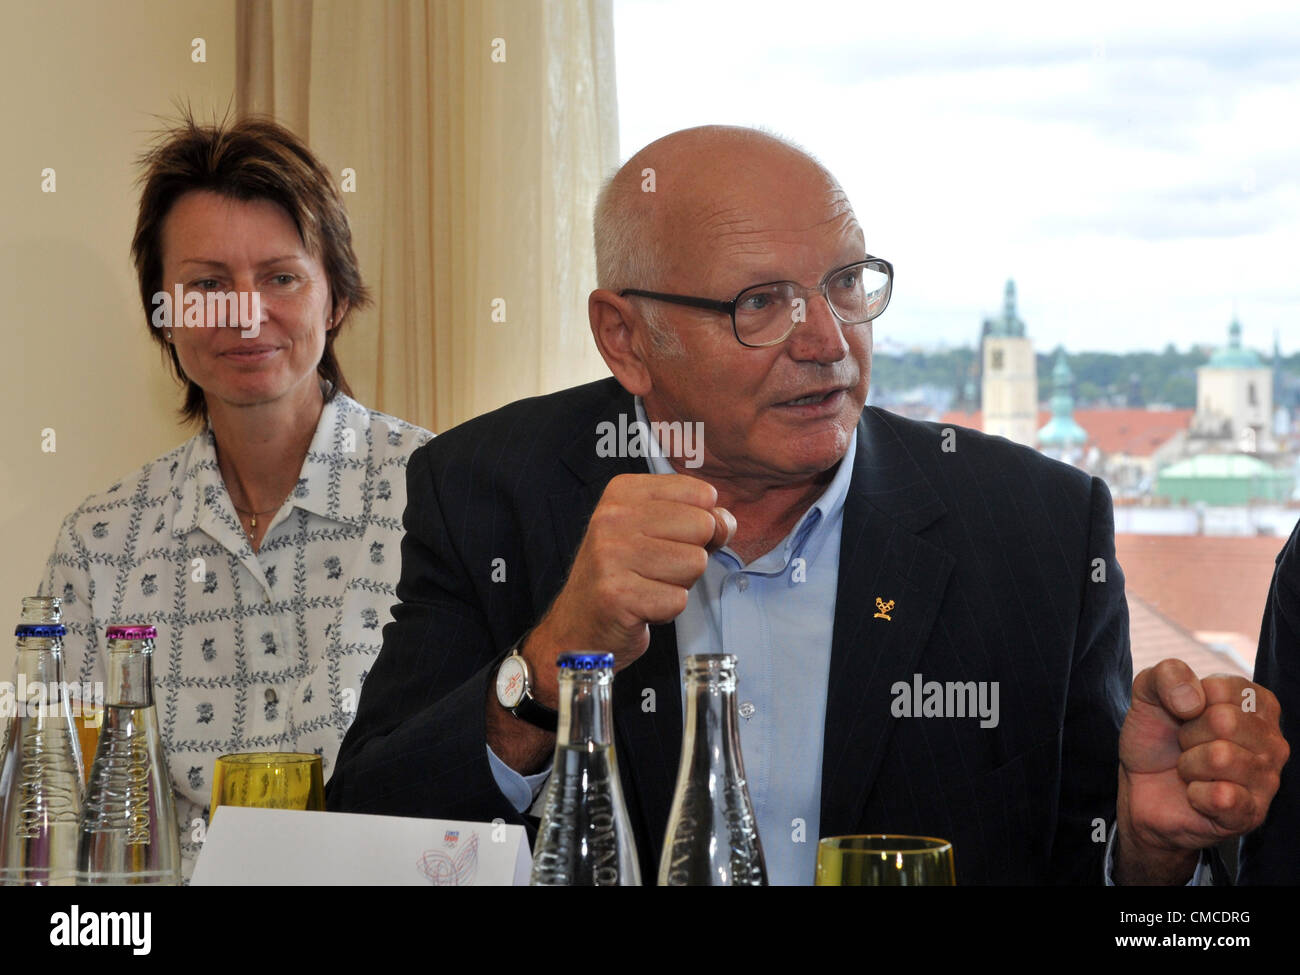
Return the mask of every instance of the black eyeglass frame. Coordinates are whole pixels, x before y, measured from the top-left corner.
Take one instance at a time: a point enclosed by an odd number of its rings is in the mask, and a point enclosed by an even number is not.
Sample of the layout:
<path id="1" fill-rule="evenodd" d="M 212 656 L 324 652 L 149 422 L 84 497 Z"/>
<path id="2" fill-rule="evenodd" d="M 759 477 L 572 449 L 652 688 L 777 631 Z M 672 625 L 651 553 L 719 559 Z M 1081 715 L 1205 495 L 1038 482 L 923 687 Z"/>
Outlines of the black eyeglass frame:
<path id="1" fill-rule="evenodd" d="M 743 288 L 730 302 L 700 297 L 633 289 L 624 289 L 618 292 L 619 297 L 642 297 L 690 307 L 724 313 L 730 317 L 734 336 L 741 345 L 748 348 L 768 348 L 783 343 L 793 333 L 798 323 L 792 320 L 789 329 L 780 338 L 767 342 L 756 344 L 744 341 L 739 335 L 735 315 L 735 310 L 741 296 L 752 290 L 778 284 L 790 284 L 807 295 L 813 291 L 820 291 L 835 319 L 843 325 L 865 324 L 882 315 L 891 300 L 894 273 L 892 262 L 868 254 L 865 258 L 828 271 L 814 289 L 808 289 L 796 282 L 784 280 L 757 283 Z M 828 283 L 835 275 L 856 267 L 865 267 L 884 272 L 887 278 L 885 299 L 876 314 L 860 322 L 849 322 L 838 313 L 829 298 Z"/>

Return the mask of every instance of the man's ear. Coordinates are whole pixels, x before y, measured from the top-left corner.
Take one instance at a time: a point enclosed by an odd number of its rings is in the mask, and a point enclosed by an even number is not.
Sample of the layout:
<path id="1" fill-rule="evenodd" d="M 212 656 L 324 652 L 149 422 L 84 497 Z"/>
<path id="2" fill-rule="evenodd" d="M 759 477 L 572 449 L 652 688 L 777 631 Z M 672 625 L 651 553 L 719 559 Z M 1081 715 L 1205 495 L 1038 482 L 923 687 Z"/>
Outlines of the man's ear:
<path id="1" fill-rule="evenodd" d="M 626 390 L 634 395 L 645 396 L 652 388 L 651 377 L 644 356 L 645 321 L 628 300 L 609 290 L 597 289 L 589 295 L 588 307 L 590 326 L 599 352 L 614 376 Z"/>

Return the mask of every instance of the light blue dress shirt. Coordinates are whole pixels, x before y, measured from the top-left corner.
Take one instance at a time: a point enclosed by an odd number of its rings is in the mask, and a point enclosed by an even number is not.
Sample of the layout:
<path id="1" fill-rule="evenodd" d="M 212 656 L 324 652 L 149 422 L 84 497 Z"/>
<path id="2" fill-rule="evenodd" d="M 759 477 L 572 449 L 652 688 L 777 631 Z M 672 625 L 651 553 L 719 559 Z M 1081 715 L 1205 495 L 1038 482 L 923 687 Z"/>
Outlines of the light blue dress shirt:
<path id="1" fill-rule="evenodd" d="M 746 565 L 728 546 L 712 554 L 675 624 L 679 658 L 683 665 L 689 654 L 726 653 L 736 656 L 741 745 L 749 789 L 764 850 L 769 882 L 775 885 L 813 884 L 819 834 L 823 738 L 837 588 L 843 507 L 851 480 L 857 437 L 853 438 L 829 485 L 777 547 Z M 649 457 L 652 473 L 675 473 L 665 457 Z M 637 419 L 646 420 L 640 398 L 636 399 Z"/>

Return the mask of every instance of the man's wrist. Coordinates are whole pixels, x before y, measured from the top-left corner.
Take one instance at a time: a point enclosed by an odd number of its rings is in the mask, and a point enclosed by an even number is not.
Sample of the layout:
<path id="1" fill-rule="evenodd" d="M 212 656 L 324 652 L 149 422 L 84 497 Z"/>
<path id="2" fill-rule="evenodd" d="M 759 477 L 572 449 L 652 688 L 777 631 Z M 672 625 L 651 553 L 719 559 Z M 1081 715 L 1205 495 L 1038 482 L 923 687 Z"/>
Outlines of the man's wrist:
<path id="1" fill-rule="evenodd" d="M 1133 832 L 1120 822 L 1115 840 L 1114 882 L 1118 885 L 1159 885 L 1174 886 L 1185 885 L 1194 875 L 1201 858 L 1201 850 L 1171 850 L 1153 847 L 1139 843 L 1134 837 Z"/>
<path id="2" fill-rule="evenodd" d="M 554 749 L 555 735 L 520 719 L 502 705 L 497 693 L 495 671 L 487 686 L 485 731 L 489 752 L 510 768 L 525 776 L 541 771 Z"/>
<path id="3" fill-rule="evenodd" d="M 540 705 L 558 711 L 558 680 L 556 669 L 557 650 L 549 638 L 543 621 L 523 638 L 517 645 L 518 652 L 526 661 L 530 672 L 531 690 L 532 696 Z"/>

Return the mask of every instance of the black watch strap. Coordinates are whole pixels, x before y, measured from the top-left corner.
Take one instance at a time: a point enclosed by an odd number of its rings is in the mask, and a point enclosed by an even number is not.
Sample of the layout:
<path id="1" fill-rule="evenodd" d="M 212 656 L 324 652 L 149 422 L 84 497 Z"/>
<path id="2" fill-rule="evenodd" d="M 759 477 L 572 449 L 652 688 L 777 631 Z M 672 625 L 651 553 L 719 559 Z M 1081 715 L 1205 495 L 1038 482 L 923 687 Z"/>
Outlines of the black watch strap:
<path id="1" fill-rule="evenodd" d="M 537 702 L 529 693 L 525 693 L 524 699 L 511 711 L 515 716 L 541 729 L 553 734 L 557 732 L 558 726 L 558 712 Z"/>

